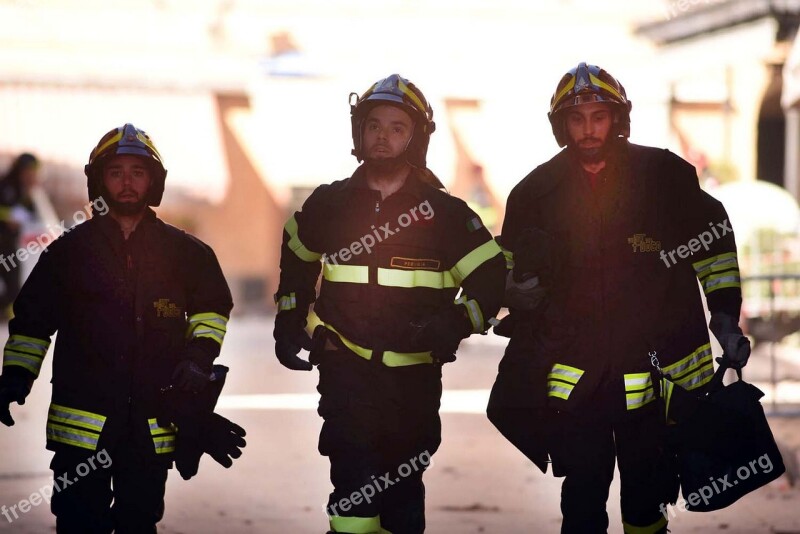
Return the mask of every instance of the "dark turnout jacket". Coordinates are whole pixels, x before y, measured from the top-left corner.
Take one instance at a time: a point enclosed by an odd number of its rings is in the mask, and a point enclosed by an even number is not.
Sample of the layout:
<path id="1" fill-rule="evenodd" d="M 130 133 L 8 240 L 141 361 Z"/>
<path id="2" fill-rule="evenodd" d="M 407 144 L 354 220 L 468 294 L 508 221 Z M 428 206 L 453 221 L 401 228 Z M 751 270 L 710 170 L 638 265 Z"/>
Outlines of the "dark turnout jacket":
<path id="1" fill-rule="evenodd" d="M 507 213 L 499 240 L 512 262 L 518 236 L 527 228 L 537 228 L 551 235 L 555 244 L 555 270 L 547 304 L 534 321 L 522 321 L 516 328 L 506 353 L 508 361 L 531 358 L 547 368 L 547 394 L 550 404 L 558 409 L 579 410 L 587 402 L 600 403 L 616 413 L 631 413 L 655 400 L 649 353 L 655 351 L 661 366 L 681 386 L 692 390 L 708 382 L 713 374 L 711 350 L 700 291 L 704 291 L 710 312 L 725 312 L 738 319 L 741 302 L 740 281 L 734 236 L 723 206 L 700 189 L 694 167 L 669 151 L 620 142 L 593 184 L 568 148 L 531 172 L 513 190 L 508 199 Z"/>
<path id="2" fill-rule="evenodd" d="M 72 446 L 93 450 L 110 445 L 133 427 L 151 433 L 157 454 L 174 450 L 174 431 L 158 427 L 155 421 L 161 388 L 168 386 L 177 362 L 186 358 L 209 363 L 219 354 L 232 304 L 231 295 L 215 255 L 208 246 L 188 234 L 159 220 L 150 209 L 126 241 L 118 224 L 108 215 L 94 217 L 63 235 L 42 254 L 14 305 L 14 318 L 9 325 L 10 336 L 4 350 L 4 367 L 20 366 L 37 377 L 53 333 L 58 333 L 53 356 L 53 392 L 47 427 L 48 448 Z"/>
<path id="3" fill-rule="evenodd" d="M 472 323 L 474 332 L 485 332 L 501 304 L 505 272 L 501 251 L 476 214 L 462 201 L 423 182 L 417 171 L 413 170 L 400 190 L 382 200 L 380 192 L 367 188 L 362 166 L 350 178 L 318 187 L 285 226 L 281 256 L 281 280 L 276 298 L 280 311 L 298 308 L 304 311 L 315 300 L 314 311 L 329 330 L 335 333 L 349 349 L 366 358 L 381 354 L 385 365 L 398 366 L 431 362 L 430 347 L 420 346 L 414 340 L 412 323 L 424 322 L 448 306 L 463 306 Z M 315 287 L 321 270 L 323 275 L 318 298 Z M 461 297 L 454 303 L 459 288 L 464 289 Z"/>

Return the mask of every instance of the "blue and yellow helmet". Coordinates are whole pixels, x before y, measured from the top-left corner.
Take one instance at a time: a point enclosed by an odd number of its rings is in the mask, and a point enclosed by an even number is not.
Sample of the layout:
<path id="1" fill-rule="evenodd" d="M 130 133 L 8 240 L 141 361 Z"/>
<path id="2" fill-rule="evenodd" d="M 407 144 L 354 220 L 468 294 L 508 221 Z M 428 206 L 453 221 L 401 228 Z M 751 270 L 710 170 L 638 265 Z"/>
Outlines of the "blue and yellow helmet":
<path id="1" fill-rule="evenodd" d="M 84 171 L 87 177 L 87 184 L 90 201 L 102 195 L 102 171 L 106 161 L 111 157 L 117 155 L 131 155 L 143 157 L 151 165 L 153 180 L 148 195 L 147 204 L 151 206 L 158 206 L 162 200 L 167 172 L 164 166 L 161 157 L 152 140 L 144 131 L 137 128 L 132 124 L 128 123 L 124 125 L 113 129 L 104 135 L 90 154 L 89 161 L 84 167 Z"/>
<path id="2" fill-rule="evenodd" d="M 560 147 L 565 146 L 569 140 L 564 120 L 564 111 L 572 107 L 588 103 L 601 102 L 610 104 L 614 111 L 614 129 L 615 137 L 630 137 L 630 112 L 633 104 L 628 100 L 624 87 L 619 81 L 602 68 L 582 62 L 576 67 L 567 72 L 561 79 L 551 99 L 548 117 L 551 123 L 554 135 Z"/>
<path id="3" fill-rule="evenodd" d="M 375 83 L 359 97 L 357 93 L 350 93 L 352 134 L 354 146 L 352 153 L 360 162 L 364 159 L 362 149 L 363 122 L 370 110 L 377 105 L 386 104 L 393 105 L 408 113 L 414 122 L 414 132 L 406 152 L 406 160 L 412 165 L 422 169 L 426 168 L 426 157 L 430 136 L 435 130 L 435 124 L 433 120 L 433 110 L 420 90 L 412 83 L 398 74 L 391 75 Z"/>

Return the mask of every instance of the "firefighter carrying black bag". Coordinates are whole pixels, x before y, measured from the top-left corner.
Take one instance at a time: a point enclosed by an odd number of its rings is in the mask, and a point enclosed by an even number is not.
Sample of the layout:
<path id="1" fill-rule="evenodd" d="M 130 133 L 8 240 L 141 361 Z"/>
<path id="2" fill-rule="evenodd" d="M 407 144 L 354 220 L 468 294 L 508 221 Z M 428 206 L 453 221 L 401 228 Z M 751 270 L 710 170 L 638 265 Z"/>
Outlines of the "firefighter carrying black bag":
<path id="1" fill-rule="evenodd" d="M 713 378 L 700 394 L 688 391 L 671 381 L 667 374 L 661 377 L 661 395 L 669 425 L 668 442 L 677 459 L 681 491 L 688 511 L 706 512 L 722 509 L 732 504 L 745 495 L 776 479 L 785 472 L 785 467 L 759 400 L 765 395 L 758 388 L 742 379 L 741 368 L 737 368 L 738 381 L 724 387 L 722 381 L 723 375 L 730 366 L 729 360 L 724 357 L 716 359 L 720 364 Z"/>

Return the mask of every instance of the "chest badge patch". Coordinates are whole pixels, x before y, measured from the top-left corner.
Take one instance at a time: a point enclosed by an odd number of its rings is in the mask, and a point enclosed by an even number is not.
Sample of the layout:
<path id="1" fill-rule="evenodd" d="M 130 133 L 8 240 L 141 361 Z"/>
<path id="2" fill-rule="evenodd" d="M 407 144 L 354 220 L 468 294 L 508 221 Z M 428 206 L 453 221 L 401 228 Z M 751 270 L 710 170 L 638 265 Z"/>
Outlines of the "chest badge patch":
<path id="1" fill-rule="evenodd" d="M 634 252 L 656 252 L 661 250 L 662 246 L 660 241 L 655 241 L 652 237 L 648 237 L 643 233 L 641 234 L 635 234 L 627 239 L 628 243 L 632 246 Z"/>
<path id="2" fill-rule="evenodd" d="M 157 317 L 164 318 L 178 318 L 182 316 L 182 309 L 172 302 L 167 298 L 162 298 L 153 302 L 153 305 L 156 310 Z"/>
<path id="3" fill-rule="evenodd" d="M 407 258 L 399 257 L 392 257 L 389 266 L 402 269 L 423 270 L 430 270 L 435 271 L 439 270 L 441 263 L 439 260 L 433 259 Z"/>

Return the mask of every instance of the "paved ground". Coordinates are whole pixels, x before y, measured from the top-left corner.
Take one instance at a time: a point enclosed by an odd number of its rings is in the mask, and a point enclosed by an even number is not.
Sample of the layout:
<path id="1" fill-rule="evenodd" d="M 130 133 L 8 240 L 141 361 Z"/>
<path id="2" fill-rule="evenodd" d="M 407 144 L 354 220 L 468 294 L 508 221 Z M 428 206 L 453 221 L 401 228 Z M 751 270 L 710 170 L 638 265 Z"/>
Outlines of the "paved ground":
<path id="1" fill-rule="evenodd" d="M 290 372 L 279 366 L 272 353 L 271 322 L 265 318 L 244 318 L 232 321 L 221 361 L 232 368 L 221 412 L 248 428 L 248 444 L 245 455 L 229 471 L 204 458 L 200 474 L 187 483 L 174 473 L 168 482 L 167 511 L 159 531 L 170 534 L 241 533 L 321 533 L 327 525 L 322 509 L 329 490 L 327 461 L 315 452 L 320 421 L 315 412 L 315 373 Z M 560 518 L 558 506 L 560 481 L 540 473 L 499 435 L 482 414 L 503 348 L 503 340 L 489 336 L 476 338 L 465 345 L 456 363 L 445 367 L 443 411 L 443 444 L 425 478 L 428 491 L 428 533 L 558 533 Z M 12 408 L 18 425 L 10 429 L 0 427 L 0 505 L 12 506 L 50 483 L 48 465 L 51 454 L 44 449 L 44 430 L 49 391 L 46 370 L 25 406 Z M 706 514 L 678 512 L 671 524 L 672 532 L 777 533 L 800 533 L 800 491 L 784 476 L 725 510 Z M 795 406 L 777 405 L 782 414 L 769 417 L 773 430 L 794 462 L 800 449 L 800 413 Z M 53 521 L 46 504 L 40 504 L 10 523 L 0 514 L 0 532 L 39 533 L 54 532 Z M 800 354 L 787 347 L 778 347 L 776 374 L 800 379 Z M 770 376 L 767 344 L 756 351 L 746 378 L 760 383 Z M 612 533 L 620 533 L 618 504 L 612 496 L 609 505 Z M 795 386 L 780 393 L 794 395 Z M 611 495 L 619 495 L 615 484 Z"/>

